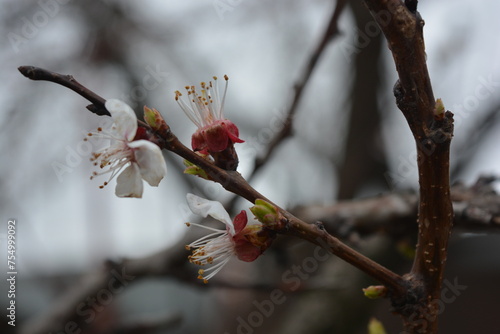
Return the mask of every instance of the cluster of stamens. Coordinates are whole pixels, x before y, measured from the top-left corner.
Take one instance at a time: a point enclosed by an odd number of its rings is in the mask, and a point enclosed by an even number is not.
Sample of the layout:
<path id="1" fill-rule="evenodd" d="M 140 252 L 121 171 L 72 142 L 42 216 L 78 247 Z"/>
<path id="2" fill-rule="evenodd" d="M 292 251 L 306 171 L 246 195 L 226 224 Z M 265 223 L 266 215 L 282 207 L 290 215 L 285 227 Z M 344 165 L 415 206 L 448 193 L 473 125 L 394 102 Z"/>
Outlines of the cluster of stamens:
<path id="1" fill-rule="evenodd" d="M 226 230 L 219 230 L 209 227 L 192 223 L 185 223 L 188 227 L 192 225 L 198 226 L 212 231 L 214 232 L 201 238 L 184 247 L 188 250 L 192 250 L 192 254 L 188 256 L 188 260 L 192 263 L 199 266 L 214 265 L 207 269 L 199 269 L 197 278 L 203 280 L 204 283 L 207 283 L 209 279 L 216 275 L 235 253 L 233 243 L 230 236 Z M 210 272 L 207 276 L 204 274 Z"/>
<path id="2" fill-rule="evenodd" d="M 133 150 L 129 148 L 124 140 L 115 136 L 111 133 L 103 131 L 102 127 L 98 127 L 96 132 L 88 133 L 84 141 L 88 141 L 91 138 L 107 139 L 114 142 L 111 146 L 104 148 L 96 152 L 92 152 L 90 160 L 96 168 L 104 169 L 105 167 L 109 167 L 109 169 L 99 172 L 95 170 L 90 177 L 91 180 L 98 176 L 111 173 L 107 181 L 105 181 L 98 187 L 101 189 L 108 185 L 111 180 L 130 162 L 134 160 Z M 114 130 L 113 126 L 112 130 Z"/>
<path id="3" fill-rule="evenodd" d="M 185 86 L 188 95 L 189 105 L 179 98 L 183 94 L 179 91 L 175 91 L 175 99 L 183 110 L 193 123 L 194 123 L 200 128 L 209 124 L 216 120 L 222 120 L 223 116 L 223 109 L 228 83 L 228 76 L 224 74 L 224 78 L 227 83 L 221 100 L 218 90 L 218 86 L 216 83 L 218 78 L 215 76 L 213 77 L 215 84 L 210 80 L 209 83 L 203 82 L 200 83 L 201 89 L 200 95 L 196 90 L 196 86 Z"/>

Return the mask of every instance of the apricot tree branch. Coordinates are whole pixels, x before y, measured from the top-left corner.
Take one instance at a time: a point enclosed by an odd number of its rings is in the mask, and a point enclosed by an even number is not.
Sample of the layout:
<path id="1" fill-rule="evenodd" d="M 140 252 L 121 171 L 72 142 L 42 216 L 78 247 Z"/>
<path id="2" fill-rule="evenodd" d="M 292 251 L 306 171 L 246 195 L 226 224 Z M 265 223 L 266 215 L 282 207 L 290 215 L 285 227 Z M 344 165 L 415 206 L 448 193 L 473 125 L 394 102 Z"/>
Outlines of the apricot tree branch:
<path id="1" fill-rule="evenodd" d="M 411 273 L 406 277 L 411 287 L 408 299 L 400 301 L 393 300 L 397 312 L 403 317 L 405 329 L 408 333 L 437 333 L 438 329 L 437 317 L 439 312 L 437 305 L 432 301 L 439 300 L 449 239 L 453 222 L 453 209 L 450 197 L 449 170 L 449 151 L 453 130 L 453 116 L 451 112 L 437 109 L 427 68 L 423 31 L 424 22 L 417 11 L 417 1 L 408 0 L 404 3 L 399 0 L 364 0 L 372 15 L 382 30 L 387 40 L 394 59 L 399 79 L 394 89 L 397 104 L 407 120 L 417 145 L 418 165 L 420 192 L 418 216 L 419 229 L 416 253 Z"/>
<path id="2" fill-rule="evenodd" d="M 246 199 L 252 203 L 258 199 L 262 199 L 276 206 L 284 217 L 281 228 L 275 230 L 275 232 L 282 234 L 295 236 L 307 240 L 328 250 L 332 253 L 374 278 L 386 286 L 393 294 L 399 298 L 405 294 L 406 290 L 403 279 L 398 275 L 349 247 L 338 239 L 331 235 L 324 229 L 322 224 L 309 224 L 297 218 L 287 211 L 281 208 L 251 187 L 241 175 L 235 171 L 226 171 L 216 166 L 211 162 L 198 155 L 194 152 L 182 144 L 172 132 L 168 131 L 167 135 L 161 138 L 160 145 L 163 148 L 173 152 L 203 169 L 211 179 L 219 183 L 227 190 Z"/>
<path id="3" fill-rule="evenodd" d="M 284 218 L 280 228 L 274 231 L 278 233 L 295 236 L 309 241 L 324 248 L 377 280 L 388 288 L 391 295 L 400 298 L 405 294 L 406 290 L 403 278 L 344 244 L 338 239 L 328 233 L 321 224 L 309 224 L 297 218 L 285 210 L 280 208 L 254 189 L 238 172 L 221 169 L 212 162 L 200 156 L 181 143 L 168 126 L 156 134 L 156 141 L 159 146 L 178 155 L 203 169 L 212 180 L 220 184 L 227 190 L 246 199 L 252 203 L 258 199 L 262 199 L 276 206 Z M 39 76 L 30 76 L 36 80 L 47 80 L 62 84 L 67 87 L 68 82 L 71 87 L 79 87 L 71 76 L 64 76 L 41 69 L 37 69 L 45 75 Z M 84 87 L 79 89 L 72 89 L 79 94 L 93 102 L 98 95 Z M 33 68 L 26 66 L 19 70 L 24 74 L 23 70 Z M 104 100 L 100 97 L 99 103 L 104 104 Z"/>
<path id="4" fill-rule="evenodd" d="M 64 75 L 33 66 L 20 66 L 18 69 L 24 76 L 32 80 L 48 81 L 56 83 L 66 87 L 74 91 L 78 94 L 90 101 L 92 105 L 87 106 L 87 109 L 96 114 L 101 116 L 106 115 L 110 116 L 110 113 L 106 109 L 104 105 L 105 99 L 83 86 L 70 75 Z"/>

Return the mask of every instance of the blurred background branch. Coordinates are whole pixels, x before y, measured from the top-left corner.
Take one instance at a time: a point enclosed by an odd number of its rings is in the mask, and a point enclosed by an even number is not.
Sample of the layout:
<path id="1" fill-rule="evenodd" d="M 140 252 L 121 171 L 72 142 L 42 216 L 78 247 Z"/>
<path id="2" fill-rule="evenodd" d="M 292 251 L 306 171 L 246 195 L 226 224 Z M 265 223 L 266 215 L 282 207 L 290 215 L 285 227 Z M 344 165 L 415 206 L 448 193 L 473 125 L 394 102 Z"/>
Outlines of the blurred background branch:
<path id="1" fill-rule="evenodd" d="M 346 4 L 347 0 L 338 0 L 336 3 L 330 20 L 325 29 L 323 36 L 314 51 L 313 51 L 304 67 L 303 72 L 297 83 L 293 86 L 294 92 L 292 101 L 289 108 L 282 128 L 270 142 L 267 146 L 266 151 L 262 156 L 257 156 L 252 173 L 249 175 L 248 179 L 249 183 L 260 168 L 264 164 L 270 159 L 276 147 L 285 139 L 293 134 L 293 121 L 303 93 L 315 68 L 325 49 L 334 38 L 340 34 L 338 23 L 340 16 Z"/>

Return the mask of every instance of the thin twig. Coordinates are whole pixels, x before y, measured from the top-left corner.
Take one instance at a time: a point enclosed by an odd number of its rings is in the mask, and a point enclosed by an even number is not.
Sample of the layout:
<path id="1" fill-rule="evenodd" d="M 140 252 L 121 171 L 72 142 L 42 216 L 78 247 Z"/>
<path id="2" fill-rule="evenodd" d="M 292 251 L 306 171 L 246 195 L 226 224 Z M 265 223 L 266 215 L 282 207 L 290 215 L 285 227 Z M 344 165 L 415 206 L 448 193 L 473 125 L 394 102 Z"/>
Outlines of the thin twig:
<path id="1" fill-rule="evenodd" d="M 252 203 L 258 199 L 262 199 L 276 206 L 285 218 L 283 222 L 283 228 L 274 230 L 278 233 L 295 236 L 307 240 L 328 250 L 337 256 L 356 267 L 383 284 L 396 296 L 400 297 L 405 294 L 406 288 L 404 281 L 401 277 L 381 265 L 349 247 L 323 229 L 321 225 L 309 224 L 297 218 L 268 199 L 257 191 L 236 171 L 226 171 L 216 166 L 211 162 L 198 155 L 181 143 L 170 130 L 159 142 L 161 147 L 173 152 L 203 169 L 211 179 L 220 184 L 227 190 L 246 199 Z"/>
<path id="2" fill-rule="evenodd" d="M 256 173 L 267 161 L 274 151 L 281 143 L 285 139 L 292 135 L 293 120 L 304 90 L 320 58 L 330 41 L 339 34 L 338 24 L 338 20 L 344 8 L 347 1 L 345 0 L 337 0 L 336 5 L 331 16 L 328 26 L 327 26 L 319 43 L 314 51 L 310 56 L 305 66 L 302 76 L 294 86 L 294 94 L 292 102 L 288 110 L 286 118 L 282 129 L 270 142 L 265 153 L 261 156 L 256 157 L 253 170 L 248 178 L 249 183 Z"/>
<path id="3" fill-rule="evenodd" d="M 59 84 L 68 88 L 90 101 L 93 105 L 86 106 L 88 110 L 100 116 L 105 115 L 111 116 L 110 114 L 106 109 L 104 105 L 106 101 L 105 99 L 83 86 L 70 75 L 64 75 L 33 66 L 20 66 L 18 69 L 24 76 L 32 80 L 36 80 L 53 82 Z"/>
<path id="4" fill-rule="evenodd" d="M 463 140 L 455 140 L 454 145 L 454 152 L 456 152 L 453 165 L 450 173 L 452 181 L 453 180 L 460 176 L 464 170 L 466 170 L 470 165 L 476 161 L 475 155 L 481 152 L 479 149 L 485 139 L 495 131 L 500 119 L 500 101 L 498 101 L 493 105 L 488 107 L 488 109 L 484 112 L 477 112 L 476 115 L 481 115 L 481 118 L 476 126 L 462 135 Z M 476 121 L 478 121 L 479 116 L 476 116 Z"/>

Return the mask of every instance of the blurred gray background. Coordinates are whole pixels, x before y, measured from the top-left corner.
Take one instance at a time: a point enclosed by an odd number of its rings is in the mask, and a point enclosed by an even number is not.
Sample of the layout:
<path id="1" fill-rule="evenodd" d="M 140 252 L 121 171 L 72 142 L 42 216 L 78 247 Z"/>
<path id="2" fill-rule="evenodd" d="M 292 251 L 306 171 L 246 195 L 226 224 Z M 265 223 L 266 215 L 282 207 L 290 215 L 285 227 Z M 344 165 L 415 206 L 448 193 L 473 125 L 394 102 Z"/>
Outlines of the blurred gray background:
<path id="1" fill-rule="evenodd" d="M 105 98 L 120 98 L 140 112 L 144 104 L 159 109 L 176 135 L 187 145 L 195 128 L 174 101 L 174 91 L 225 74 L 230 77 L 225 113 L 239 128 L 244 144 L 237 144 L 242 175 L 250 175 L 255 157 L 263 153 L 290 106 L 294 86 L 325 29 L 336 1 L 242 1 L 56 1 L 0 1 L 0 63 L 2 82 L 0 93 L 0 174 L 1 264 L 6 257 L 5 228 L 8 218 L 17 218 L 18 322 L 20 326 L 50 313 L 59 299 L 87 273 L 99 269 L 105 259 L 138 258 L 166 249 L 182 238 L 187 230 L 183 223 L 191 218 L 184 197 L 188 191 L 227 202 L 231 197 L 219 186 L 184 176 L 181 158 L 165 152 L 169 172 L 158 188 L 145 187 L 143 199 L 119 199 L 114 196 L 115 181 L 101 191 L 101 179 L 90 181 L 92 166 L 82 140 L 87 132 L 95 130 L 103 119 L 86 111 L 87 100 L 54 83 L 28 81 L 16 70 L 19 65 L 33 65 L 73 76 L 81 83 Z M 365 8 L 356 1 L 349 2 L 339 20 L 340 33 L 325 50 L 306 88 L 294 121 L 294 136 L 284 141 L 253 179 L 251 184 L 279 204 L 290 209 L 298 205 L 331 204 L 338 200 L 365 197 L 393 190 L 417 188 L 417 178 L 414 143 L 405 120 L 395 105 L 392 90 L 396 77 L 392 57 Z M 474 182 L 481 174 L 500 175 L 499 139 L 500 22 L 497 18 L 500 6 L 497 1 L 420 1 L 419 10 L 425 21 L 427 60 L 435 94 L 455 116 L 455 135 L 452 145 L 452 181 Z M 282 272 L 311 255 L 314 248 L 298 243 L 286 247 L 278 243 L 277 250 L 251 264 L 232 262 L 220 273 L 220 280 L 241 283 L 241 288 L 205 287 L 169 277 L 142 280 L 129 286 L 101 311 L 86 330 L 90 333 L 120 332 L 122 323 L 167 317 L 152 333 L 238 333 L 239 319 L 249 321 L 256 302 L 269 298 L 269 290 L 258 285 L 281 286 Z M 366 301 L 359 288 L 375 283 L 332 257 L 304 282 L 300 292 L 287 292 L 286 299 L 262 323 L 251 328 L 252 333 L 365 333 L 369 315 L 376 315 L 396 334 L 399 320 L 389 314 L 387 301 Z M 495 317 L 486 315 L 490 309 L 500 307 L 498 289 L 487 285 L 500 279 L 497 236 L 469 234 L 452 238 L 447 277 L 468 287 L 443 313 L 443 333 L 467 332 L 486 332 Z M 388 237 L 380 236 L 360 240 L 361 250 L 378 256 L 396 271 L 404 273 L 410 262 L 397 254 Z M 3 311 L 7 287 L 3 279 L 0 293 Z M 239 200 L 236 208 L 248 208 L 249 204 Z M 64 323 L 54 324 L 54 332 L 64 329 Z M 1 331 L 12 330 L 2 320 Z"/>

